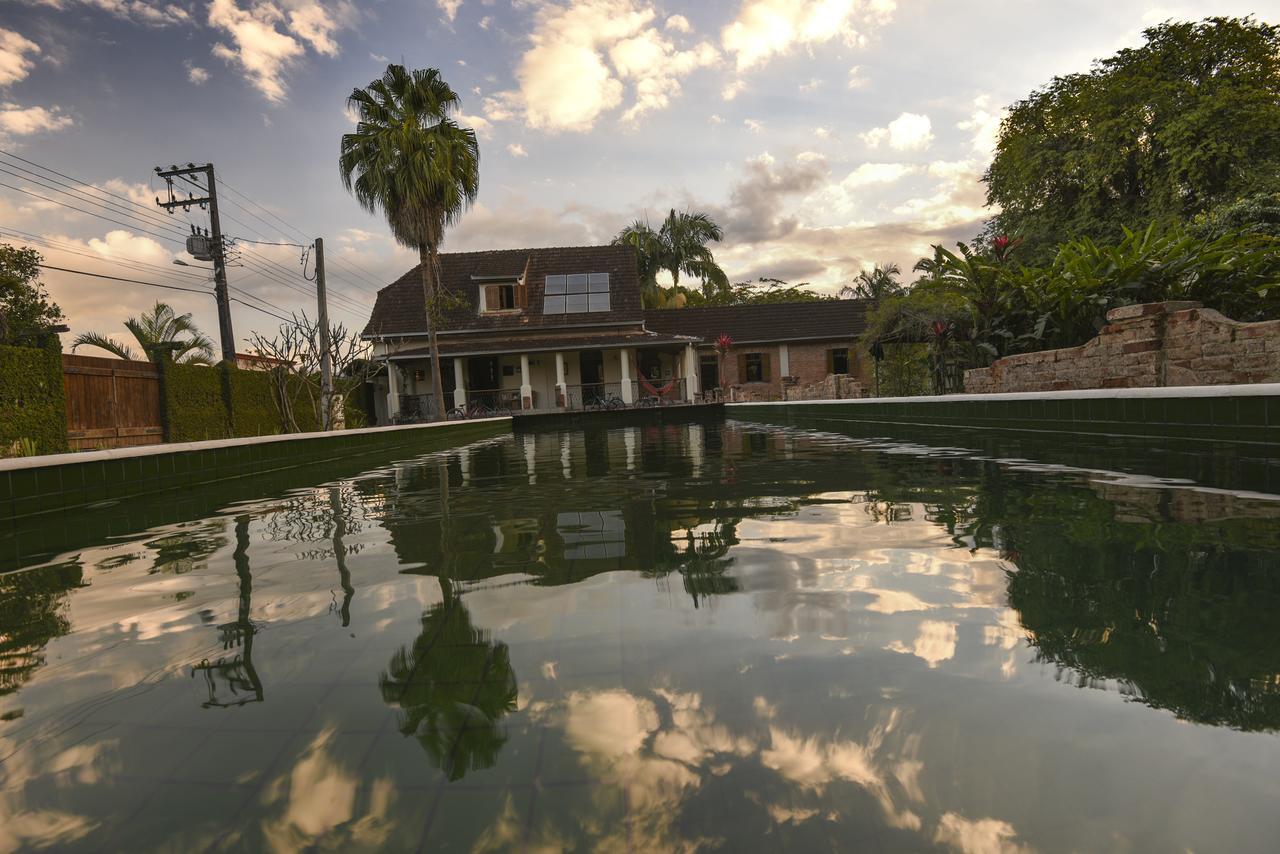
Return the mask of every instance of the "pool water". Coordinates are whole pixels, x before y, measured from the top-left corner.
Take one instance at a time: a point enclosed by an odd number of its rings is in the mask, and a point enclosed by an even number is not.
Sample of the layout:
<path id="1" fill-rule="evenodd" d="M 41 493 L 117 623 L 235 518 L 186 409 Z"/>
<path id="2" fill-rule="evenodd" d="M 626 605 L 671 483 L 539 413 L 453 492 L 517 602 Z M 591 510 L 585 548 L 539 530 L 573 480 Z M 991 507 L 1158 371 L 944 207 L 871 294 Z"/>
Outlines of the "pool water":
<path id="1" fill-rule="evenodd" d="M 77 547 L 0 576 L 0 851 L 51 846 L 66 850 L 431 850 L 1275 851 L 1280 809 L 1280 499 L 1147 478 L 1131 459 L 1110 475 L 1103 450 L 1089 471 L 965 451 L 954 435 L 908 443 L 733 422 L 508 436 L 268 496 L 234 500 L 160 525 L 130 524 L 108 507 L 47 521 L 27 532 L 95 530 L 95 513 L 118 516 Z"/>

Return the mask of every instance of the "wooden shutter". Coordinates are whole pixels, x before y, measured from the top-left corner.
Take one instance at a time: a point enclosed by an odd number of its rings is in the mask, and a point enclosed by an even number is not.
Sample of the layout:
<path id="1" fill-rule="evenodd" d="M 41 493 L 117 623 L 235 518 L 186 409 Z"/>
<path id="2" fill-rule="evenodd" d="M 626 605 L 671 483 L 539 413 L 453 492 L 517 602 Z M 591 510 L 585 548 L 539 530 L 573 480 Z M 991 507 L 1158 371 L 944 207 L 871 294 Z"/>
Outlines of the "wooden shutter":
<path id="1" fill-rule="evenodd" d="M 766 352 L 760 354 L 761 358 L 761 382 L 770 382 L 772 379 L 772 368 L 771 364 L 772 358 L 772 354 Z"/>
<path id="2" fill-rule="evenodd" d="M 738 369 L 737 376 L 737 381 L 739 384 L 747 382 L 747 357 L 745 353 L 738 355 L 737 364 Z"/>
<path id="3" fill-rule="evenodd" d="M 828 349 L 826 352 L 826 375 L 832 375 L 834 372 L 834 350 Z"/>

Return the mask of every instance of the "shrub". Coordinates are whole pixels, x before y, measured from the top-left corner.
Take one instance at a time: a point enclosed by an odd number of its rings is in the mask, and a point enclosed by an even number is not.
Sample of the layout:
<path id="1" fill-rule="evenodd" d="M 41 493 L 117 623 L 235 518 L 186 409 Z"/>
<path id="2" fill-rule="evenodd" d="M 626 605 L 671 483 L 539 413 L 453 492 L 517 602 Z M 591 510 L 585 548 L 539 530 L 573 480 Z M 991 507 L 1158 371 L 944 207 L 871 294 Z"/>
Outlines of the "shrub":
<path id="1" fill-rule="evenodd" d="M 15 447 L 41 454 L 67 452 L 65 396 L 61 359 L 61 347 L 56 335 L 49 335 L 44 346 L 32 347 L 0 346 L 0 456 L 8 455 L 10 449 Z"/>
<path id="2" fill-rule="evenodd" d="M 270 375 L 261 371 L 248 371 L 226 365 L 225 369 L 231 405 L 232 434 L 237 437 L 269 435 L 282 433 L 281 421 Z"/>
<path id="3" fill-rule="evenodd" d="M 210 366 L 177 364 L 167 360 L 161 363 L 163 396 L 162 404 L 167 426 L 168 441 L 183 442 L 226 438 L 231 434 L 223 386 L 223 371 Z"/>

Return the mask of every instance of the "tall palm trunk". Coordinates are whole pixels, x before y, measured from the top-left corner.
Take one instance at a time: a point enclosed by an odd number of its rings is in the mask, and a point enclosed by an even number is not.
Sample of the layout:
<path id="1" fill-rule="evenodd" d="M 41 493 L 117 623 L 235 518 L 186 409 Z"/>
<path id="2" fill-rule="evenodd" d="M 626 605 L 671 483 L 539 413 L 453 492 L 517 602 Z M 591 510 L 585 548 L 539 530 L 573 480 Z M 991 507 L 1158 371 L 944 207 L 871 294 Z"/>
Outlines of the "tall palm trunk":
<path id="1" fill-rule="evenodd" d="M 438 303 L 436 296 L 439 274 L 438 254 L 433 247 L 420 249 L 420 267 L 423 281 L 424 309 L 427 321 L 433 390 L 435 409 L 431 420 L 443 420 L 446 413 L 442 379 L 441 361 L 437 338 L 437 327 L 440 320 Z"/>

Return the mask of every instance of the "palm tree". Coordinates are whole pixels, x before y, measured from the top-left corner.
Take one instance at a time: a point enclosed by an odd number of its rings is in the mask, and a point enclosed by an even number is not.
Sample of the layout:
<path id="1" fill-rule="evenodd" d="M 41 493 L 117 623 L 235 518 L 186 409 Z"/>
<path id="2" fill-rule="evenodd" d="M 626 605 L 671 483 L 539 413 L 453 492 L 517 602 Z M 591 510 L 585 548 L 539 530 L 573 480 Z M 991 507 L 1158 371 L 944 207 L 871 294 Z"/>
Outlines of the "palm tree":
<path id="1" fill-rule="evenodd" d="M 398 242 L 419 252 L 430 349 L 437 420 L 445 413 L 437 330 L 445 314 L 439 287 L 439 250 L 446 228 L 455 224 L 478 195 L 479 151 L 474 130 L 458 126 L 450 116 L 461 107 L 458 96 L 434 69 L 408 70 L 402 65 L 390 64 L 381 78 L 372 82 L 366 89 L 354 89 L 347 102 L 360 116 L 355 132 L 342 135 L 339 166 L 343 184 L 369 212 L 382 212 Z"/>
<path id="2" fill-rule="evenodd" d="M 840 296 L 845 298 L 878 300 L 901 292 L 902 287 L 898 280 L 901 271 L 898 265 L 894 263 L 877 264 L 870 270 L 862 270 L 851 285 L 846 285 L 841 289 Z"/>
<path id="3" fill-rule="evenodd" d="M 700 279 L 705 297 L 728 287 L 728 278 L 716 262 L 708 244 L 722 241 L 724 231 L 706 214 L 689 211 L 679 212 L 673 209 L 657 231 L 645 221 L 637 220 L 620 231 L 613 241 L 614 245 L 630 245 L 636 249 L 643 296 L 648 307 L 659 307 L 661 291 L 656 280 L 658 272 L 664 270 L 670 273 L 676 294 L 680 289 L 679 281 L 681 274 Z"/>
<path id="4" fill-rule="evenodd" d="M 124 324 L 141 348 L 146 360 L 157 362 L 162 358 L 171 357 L 174 361 L 189 364 L 211 364 L 214 352 L 212 340 L 197 329 L 190 313 L 177 315 L 172 307 L 162 302 L 157 302 L 150 311 L 139 317 L 130 317 Z M 126 360 L 138 360 L 137 354 L 129 347 L 98 333 L 86 332 L 77 336 L 72 345 L 73 352 L 82 345 L 100 348 Z"/>

